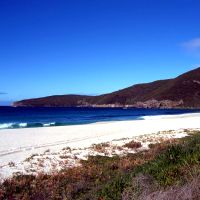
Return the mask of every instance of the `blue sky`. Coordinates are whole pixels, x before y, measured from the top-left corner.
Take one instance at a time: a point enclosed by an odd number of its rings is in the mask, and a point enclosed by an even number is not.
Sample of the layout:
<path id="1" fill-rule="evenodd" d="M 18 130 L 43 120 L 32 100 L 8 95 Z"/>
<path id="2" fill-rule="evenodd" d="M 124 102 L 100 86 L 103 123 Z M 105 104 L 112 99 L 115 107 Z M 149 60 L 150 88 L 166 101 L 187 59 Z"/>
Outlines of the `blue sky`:
<path id="1" fill-rule="evenodd" d="M 116 90 L 138 83 L 147 82 L 155 80 L 174 77 L 184 72 L 200 66 L 200 28 L 199 24 L 200 14 L 200 2 L 197 0 L 0 0 L 0 70 L 1 74 L 0 83 L 0 101 L 3 102 L 19 100 L 24 98 L 28 98 L 44 96 L 56 94 L 98 94 L 110 92 Z"/>

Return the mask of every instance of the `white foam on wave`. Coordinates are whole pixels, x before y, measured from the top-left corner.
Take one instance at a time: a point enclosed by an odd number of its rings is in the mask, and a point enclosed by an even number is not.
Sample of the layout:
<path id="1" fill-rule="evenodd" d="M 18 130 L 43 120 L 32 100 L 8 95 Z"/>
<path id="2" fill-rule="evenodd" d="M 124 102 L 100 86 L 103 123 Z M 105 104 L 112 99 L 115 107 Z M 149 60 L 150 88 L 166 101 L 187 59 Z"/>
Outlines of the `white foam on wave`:
<path id="1" fill-rule="evenodd" d="M 27 123 L 21 123 L 20 122 L 19 127 L 24 127 L 22 128 L 27 127 Z"/>
<path id="2" fill-rule="evenodd" d="M 10 127 L 12 127 L 14 123 L 3 123 L 5 124 L 0 124 L 0 129 L 12 128 Z"/>
<path id="3" fill-rule="evenodd" d="M 55 122 L 53 122 L 49 123 L 43 124 L 44 127 L 52 126 L 56 124 Z"/>
<path id="4" fill-rule="evenodd" d="M 175 114 L 171 115 L 173 114 L 168 115 L 170 114 L 162 115 L 155 115 L 143 116 L 139 117 L 139 119 L 148 120 L 153 120 L 157 119 L 155 120 L 164 119 L 170 119 L 179 117 L 182 118 L 187 117 L 191 117 L 189 116 L 195 117 L 199 115 L 199 113 L 186 113 L 184 114 Z"/>
<path id="5" fill-rule="evenodd" d="M 154 116 L 145 116 L 139 117 L 139 119 L 148 120 L 161 119 L 166 118 L 166 115 L 158 115 Z"/>
<path id="6" fill-rule="evenodd" d="M 2 123 L 4 124 L 0 124 L 0 129 L 4 129 L 13 128 L 15 127 L 16 129 L 16 127 L 23 128 L 27 127 L 27 123 L 18 123 L 20 124 L 14 123 Z"/>
<path id="7" fill-rule="evenodd" d="M 29 123 L 31 124 L 27 123 L 4 123 L 0 124 L 0 129 L 9 129 L 16 128 L 14 129 L 21 128 L 26 128 L 30 126 L 30 125 L 34 125 L 34 122 L 33 124 Z M 56 124 L 56 122 L 51 122 L 49 123 L 45 123 L 43 124 L 42 122 L 42 126 L 45 127 L 55 126 Z"/>

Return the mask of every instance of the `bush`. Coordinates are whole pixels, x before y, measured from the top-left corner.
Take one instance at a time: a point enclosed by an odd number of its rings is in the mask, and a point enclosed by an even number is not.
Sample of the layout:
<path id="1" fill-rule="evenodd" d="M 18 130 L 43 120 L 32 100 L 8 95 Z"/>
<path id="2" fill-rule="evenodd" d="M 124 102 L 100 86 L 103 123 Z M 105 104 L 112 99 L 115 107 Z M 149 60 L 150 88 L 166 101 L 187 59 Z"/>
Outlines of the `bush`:
<path id="1" fill-rule="evenodd" d="M 138 142 L 132 141 L 128 143 L 127 143 L 124 145 L 122 146 L 125 147 L 132 149 L 136 149 L 142 147 L 142 146 L 141 142 Z"/>

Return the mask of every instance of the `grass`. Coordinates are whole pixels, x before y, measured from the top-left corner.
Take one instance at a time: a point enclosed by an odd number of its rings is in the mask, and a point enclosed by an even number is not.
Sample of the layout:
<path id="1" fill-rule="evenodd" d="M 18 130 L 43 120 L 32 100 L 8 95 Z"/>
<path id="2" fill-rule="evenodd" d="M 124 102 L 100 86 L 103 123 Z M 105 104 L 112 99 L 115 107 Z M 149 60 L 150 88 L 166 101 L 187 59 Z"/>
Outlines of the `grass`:
<path id="1" fill-rule="evenodd" d="M 133 140 L 131 141 L 130 142 L 125 144 L 125 145 L 122 146 L 125 147 L 132 149 L 136 149 L 142 147 L 142 146 L 141 142 L 136 142 Z"/>
<path id="2" fill-rule="evenodd" d="M 199 174 L 200 167 L 196 172 L 198 174 L 191 174 L 190 171 L 192 171 L 193 167 L 200 165 L 200 136 L 198 135 L 193 135 L 192 137 L 188 137 L 182 140 L 183 141 L 179 144 L 174 145 L 170 145 L 168 149 L 164 153 L 159 155 L 156 159 L 140 167 L 140 169 L 141 173 L 148 174 L 154 177 L 155 180 L 161 185 L 165 187 L 170 185 L 182 183 L 184 182 L 184 175 L 188 175 L 195 176 Z M 186 173 L 186 172 L 186 171 L 190 173 Z"/>
<path id="3" fill-rule="evenodd" d="M 12 162 L 10 162 L 7 164 L 11 167 L 14 167 L 15 165 L 15 163 L 11 161 Z"/>
<path id="4" fill-rule="evenodd" d="M 109 143 L 101 143 L 99 144 L 93 144 L 92 147 L 94 150 L 100 153 L 106 153 L 106 148 L 111 146 L 110 145 Z"/>
<path id="5" fill-rule="evenodd" d="M 12 199 L 37 200 L 50 199 L 61 200 L 59 199 L 76 200 L 92 199 L 101 200 L 108 200 L 155 199 L 166 199 L 167 196 L 172 199 L 180 199 L 187 196 L 185 199 L 200 199 L 199 193 L 200 183 L 199 178 L 200 174 L 200 132 L 195 132 L 188 137 L 182 139 L 172 140 L 152 145 L 150 149 L 134 154 L 129 154 L 123 157 L 116 156 L 112 157 L 100 156 L 90 156 L 87 161 L 82 161 L 82 166 L 63 170 L 55 174 L 51 175 L 40 174 L 36 176 L 29 175 L 17 176 L 9 180 L 4 181 L 0 186 L 0 199 Z M 106 146 L 98 146 L 99 151 Z M 186 190 L 191 192 L 185 192 Z"/>
<path id="6" fill-rule="evenodd" d="M 25 159 L 25 162 L 29 162 L 33 159 L 35 159 L 33 158 L 40 155 L 38 154 L 32 154 L 31 156 Z"/>

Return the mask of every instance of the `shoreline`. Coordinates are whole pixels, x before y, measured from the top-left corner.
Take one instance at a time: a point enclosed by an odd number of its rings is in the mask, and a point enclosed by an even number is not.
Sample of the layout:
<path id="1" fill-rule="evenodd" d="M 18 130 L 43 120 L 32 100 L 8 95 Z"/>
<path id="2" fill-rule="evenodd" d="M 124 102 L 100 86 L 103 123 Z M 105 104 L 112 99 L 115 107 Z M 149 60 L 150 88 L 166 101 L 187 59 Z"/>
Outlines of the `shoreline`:
<path id="1" fill-rule="evenodd" d="M 23 162 L 27 158 L 34 154 L 41 154 L 48 150 L 48 151 L 55 152 L 61 151 L 64 148 L 68 147 L 72 149 L 75 148 L 88 148 L 94 144 L 98 144 L 108 142 L 115 140 L 119 140 L 123 138 L 129 138 L 138 137 L 142 135 L 151 134 L 155 134 L 161 131 L 167 131 L 172 130 L 177 131 L 181 129 L 200 129 L 200 113 L 189 114 L 173 115 L 172 116 L 165 115 L 160 118 L 153 118 L 157 116 L 153 116 L 151 118 L 143 120 L 136 120 L 104 122 L 99 122 L 90 124 L 66 126 L 51 127 L 16 129 L 6 129 L 0 130 L 0 141 L 2 141 L 0 147 L 0 176 L 4 176 L 7 177 L 11 175 L 10 170 L 7 164 L 14 161 L 17 165 Z"/>
<path id="2" fill-rule="evenodd" d="M 83 122 L 84 121 L 77 122 L 73 123 L 75 122 L 58 122 L 55 120 L 54 120 L 47 122 L 12 122 L 14 121 L 8 122 L 0 123 L 0 131 L 3 130 L 11 130 L 24 129 L 41 128 L 60 127 L 64 127 L 81 125 L 100 124 L 114 122 L 129 121 L 133 121 L 151 119 L 158 119 L 169 118 L 184 117 L 192 115 L 194 116 L 196 114 L 197 116 L 200 112 L 200 110 L 196 110 L 195 112 L 173 113 L 163 113 L 151 115 L 152 114 L 147 115 L 135 116 L 123 116 L 111 118 L 110 119 L 94 120 Z"/>

